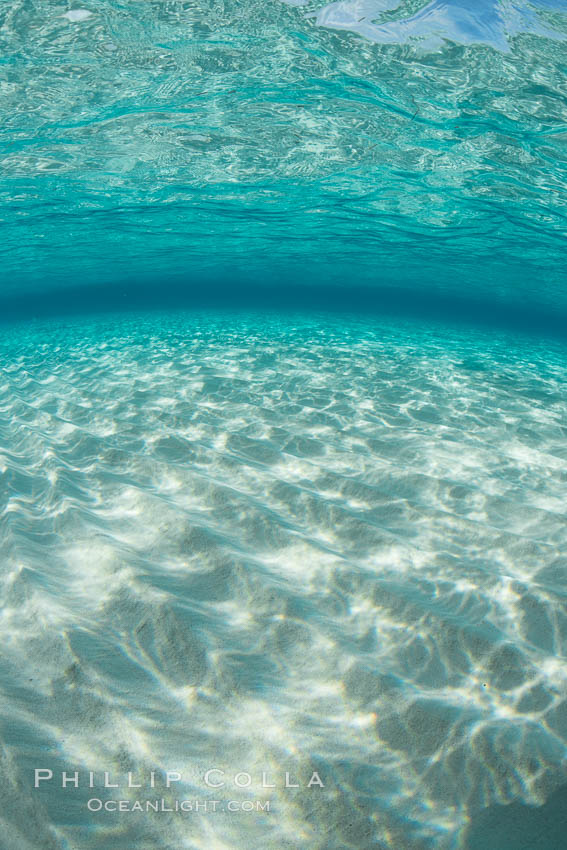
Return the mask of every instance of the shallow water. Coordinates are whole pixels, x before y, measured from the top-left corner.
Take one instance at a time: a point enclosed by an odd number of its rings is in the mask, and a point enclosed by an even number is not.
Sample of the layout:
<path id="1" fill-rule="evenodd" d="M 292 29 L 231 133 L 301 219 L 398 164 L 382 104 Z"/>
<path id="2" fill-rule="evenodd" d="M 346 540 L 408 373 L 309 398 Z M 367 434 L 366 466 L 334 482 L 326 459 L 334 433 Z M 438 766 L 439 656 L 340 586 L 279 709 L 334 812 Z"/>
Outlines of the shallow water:
<path id="1" fill-rule="evenodd" d="M 567 8 L 565 0 L 206 0 L 72 0 L 11 0 L 0 6 L 0 625 L 1 850 L 284 850 L 557 850 L 565 830 L 567 783 L 567 449 L 566 128 Z M 199 802 L 200 811 L 93 811 L 88 802 L 154 800 Z M 206 785 L 211 770 L 223 771 L 224 787 Z M 52 771 L 33 788 L 34 770 Z M 167 789 L 163 772 L 180 774 Z"/>
<path id="2" fill-rule="evenodd" d="M 565 151 L 567 16 L 564 0 L 352 0 L 328 4 L 214 0 L 199 5 L 191 0 L 88 0 L 69 9 L 57 0 L 12 0 L 0 8 L 0 170 L 2 298 L 115 284 L 127 297 L 144 285 L 161 294 L 174 282 L 190 297 L 201 287 L 255 285 L 269 288 L 297 283 L 404 287 L 432 293 L 456 291 L 521 304 L 543 304 L 567 312 L 564 277 L 566 155 Z"/>
<path id="3" fill-rule="evenodd" d="M 567 487 L 565 346 L 441 326 L 318 316 L 172 312 L 8 325 L 1 341 L 0 434 L 2 580 L 5 604 L 2 616 L 2 782 L 13 803 L 1 815 L 12 848 L 321 848 L 493 848 L 494 823 L 479 845 L 476 826 L 490 806 L 544 804 L 564 784 L 567 735 L 566 497 Z M 173 799 L 271 800 L 270 813 L 91 813 L 88 799 Z M 168 770 L 181 772 L 183 784 L 148 794 L 147 777 Z M 227 787 L 213 791 L 204 784 L 204 772 L 212 767 L 225 771 Z M 87 788 L 89 770 L 120 785 L 120 791 Z M 60 789 L 60 771 L 80 771 L 81 787 Z M 53 769 L 54 781 L 29 787 L 35 767 Z M 251 774 L 251 787 L 238 789 L 232 779 L 240 770 Z M 128 770 L 144 791 L 123 788 Z M 325 786 L 304 788 L 314 770 Z M 300 788 L 285 789 L 285 770 Z M 262 770 L 276 789 L 262 790 Z"/>

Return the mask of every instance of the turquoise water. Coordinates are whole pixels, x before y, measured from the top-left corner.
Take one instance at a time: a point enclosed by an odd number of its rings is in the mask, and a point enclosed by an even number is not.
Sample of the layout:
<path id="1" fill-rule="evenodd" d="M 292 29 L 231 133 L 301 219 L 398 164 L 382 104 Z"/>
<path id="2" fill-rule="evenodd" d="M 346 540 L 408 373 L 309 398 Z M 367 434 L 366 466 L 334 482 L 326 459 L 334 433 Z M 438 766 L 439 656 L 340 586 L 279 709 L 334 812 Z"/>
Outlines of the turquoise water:
<path id="1" fill-rule="evenodd" d="M 562 0 L 358 0 L 254 3 L 85 0 L 85 4 L 13 0 L 0 8 L 0 583 L 1 850 L 535 850 L 561 850 L 567 828 L 567 292 L 564 282 L 567 187 L 567 4 Z"/>
<path id="2" fill-rule="evenodd" d="M 84 4 L 13 0 L 0 10 L 1 180 L 3 297 L 19 297 L 19 309 L 30 310 L 26 294 L 67 289 L 63 302 L 79 302 L 87 287 L 110 287 L 100 301 L 134 298 L 142 289 L 174 290 L 189 296 L 202 289 L 285 288 L 295 283 L 417 290 L 433 297 L 448 293 L 567 310 L 563 277 L 565 228 L 567 11 L 564 0 L 404 0 L 346 0 L 328 5 L 242 2 L 114 2 L 98 0 Z"/>
<path id="3" fill-rule="evenodd" d="M 558 850 L 564 830 L 567 729 L 566 429 L 567 373 L 564 344 L 437 325 L 299 314 L 282 317 L 217 311 L 128 314 L 13 324 L 1 339 L 0 440 L 2 567 L 2 786 L 9 800 L 1 819 L 10 848 L 266 848 L 461 850 Z M 221 810 L 195 813 L 89 811 L 89 801 L 144 800 L 218 800 Z M 270 812 L 226 811 L 229 802 L 269 800 Z M 204 780 L 209 769 L 222 770 L 225 787 L 210 789 Z M 164 790 L 164 771 L 177 772 L 182 781 Z M 35 768 L 54 774 L 33 789 Z M 63 770 L 81 784 L 61 789 Z M 239 772 L 250 775 L 249 788 L 234 784 Z M 305 788 L 314 770 L 325 785 Z"/>

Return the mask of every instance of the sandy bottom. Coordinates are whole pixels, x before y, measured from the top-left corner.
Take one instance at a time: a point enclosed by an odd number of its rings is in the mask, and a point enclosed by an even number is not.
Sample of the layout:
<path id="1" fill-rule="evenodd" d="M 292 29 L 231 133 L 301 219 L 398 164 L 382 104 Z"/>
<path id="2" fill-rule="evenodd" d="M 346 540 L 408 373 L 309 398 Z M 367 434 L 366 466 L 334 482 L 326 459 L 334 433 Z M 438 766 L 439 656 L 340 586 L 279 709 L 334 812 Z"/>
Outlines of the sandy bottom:
<path id="1" fill-rule="evenodd" d="M 491 813 L 546 804 L 567 780 L 567 418 L 567 362 L 560 346 L 412 326 L 382 327 L 355 321 L 206 315 L 139 316 L 5 327 L 0 346 L 0 534 L 2 591 L 0 685 L 1 846 L 13 850 L 247 850 L 446 849 L 483 847 L 479 823 L 494 835 Z M 91 801 L 148 801 L 219 801 L 215 811 L 89 811 Z M 78 772 L 79 787 L 61 787 L 61 771 Z M 34 768 L 54 772 L 34 790 Z M 169 769 L 181 775 L 167 790 L 163 774 Z M 209 788 L 204 775 L 214 767 L 213 780 L 225 786 Z M 323 784 L 306 787 L 315 771 Z"/>

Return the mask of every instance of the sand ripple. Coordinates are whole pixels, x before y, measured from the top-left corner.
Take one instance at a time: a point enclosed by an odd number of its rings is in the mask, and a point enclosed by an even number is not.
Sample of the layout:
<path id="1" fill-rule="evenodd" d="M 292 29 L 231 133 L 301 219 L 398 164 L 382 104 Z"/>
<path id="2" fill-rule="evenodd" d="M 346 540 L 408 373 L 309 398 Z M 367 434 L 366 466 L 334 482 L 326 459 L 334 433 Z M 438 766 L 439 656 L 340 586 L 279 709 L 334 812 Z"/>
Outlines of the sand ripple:
<path id="1" fill-rule="evenodd" d="M 421 328 L 203 315 L 138 317 L 7 328 L 0 347 L 0 522 L 3 656 L 0 669 L 4 832 L 11 848 L 169 848 L 379 848 L 419 850 L 467 846 L 466 826 L 487 805 L 512 801 L 541 804 L 564 782 L 567 739 L 567 524 L 566 371 L 563 354 L 531 344 Z M 93 815 L 86 807 L 92 788 L 31 787 L 34 767 L 117 775 L 180 770 L 186 783 L 164 797 L 271 800 L 271 813 Z M 202 776 L 211 767 L 252 774 L 251 788 L 206 789 Z M 285 770 L 301 785 L 317 769 L 326 788 L 283 788 Z M 277 786 L 268 792 L 259 786 L 263 770 Z M 120 800 L 143 794 L 120 788 Z"/>

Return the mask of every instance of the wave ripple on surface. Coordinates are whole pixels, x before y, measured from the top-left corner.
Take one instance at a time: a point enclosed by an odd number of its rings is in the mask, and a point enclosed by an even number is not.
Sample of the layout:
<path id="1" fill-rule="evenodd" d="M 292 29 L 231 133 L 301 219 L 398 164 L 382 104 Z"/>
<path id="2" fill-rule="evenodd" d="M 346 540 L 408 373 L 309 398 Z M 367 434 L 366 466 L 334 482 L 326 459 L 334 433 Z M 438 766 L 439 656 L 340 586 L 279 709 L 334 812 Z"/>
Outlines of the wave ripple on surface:
<path id="1" fill-rule="evenodd" d="M 283 289 L 306 280 L 319 286 L 418 287 L 422 293 L 460 293 L 517 304 L 566 308 L 564 278 L 567 166 L 565 146 L 567 20 L 565 0 L 352 0 L 301 7 L 247 0 L 123 3 L 93 0 L 66 12 L 57 0 L 15 0 L 0 7 L 0 216 L 2 222 L 0 313 L 14 297 L 108 286 L 115 292 L 114 306 L 142 286 L 154 289 L 157 301 L 174 279 L 190 298 L 199 286 L 228 281 L 235 290 L 249 283 Z"/>

